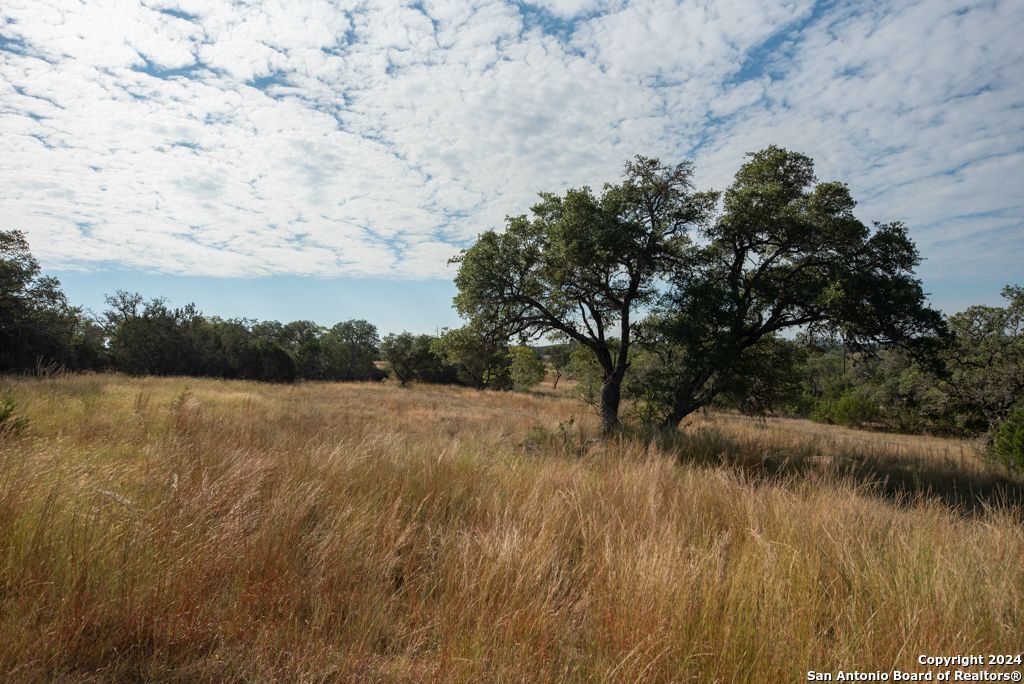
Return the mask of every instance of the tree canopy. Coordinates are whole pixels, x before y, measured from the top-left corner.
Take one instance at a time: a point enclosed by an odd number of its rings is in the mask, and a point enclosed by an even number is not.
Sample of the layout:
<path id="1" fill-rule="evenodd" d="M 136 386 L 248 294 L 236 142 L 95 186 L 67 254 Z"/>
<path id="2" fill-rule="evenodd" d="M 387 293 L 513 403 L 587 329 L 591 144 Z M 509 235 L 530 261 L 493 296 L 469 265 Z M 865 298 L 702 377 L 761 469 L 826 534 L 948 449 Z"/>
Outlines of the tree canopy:
<path id="1" fill-rule="evenodd" d="M 679 267 L 689 248 L 688 230 L 708 220 L 717 197 L 712 193 L 693 193 L 691 164 L 667 166 L 654 159 L 638 157 L 626 165 L 621 183 L 606 185 L 599 196 L 587 187 L 571 189 L 561 196 L 545 192 L 529 214 L 507 218 L 505 232 L 485 231 L 474 245 L 452 261 L 458 265 L 456 307 L 474 325 L 492 334 L 529 339 L 551 333 L 575 342 L 589 350 L 602 370 L 601 419 L 606 433 L 618 424 L 622 382 L 627 369 L 635 315 L 655 298 L 658 282 Z"/>
<path id="2" fill-rule="evenodd" d="M 546 374 L 546 370 L 543 361 L 537 351 L 527 346 L 520 345 L 511 348 L 508 353 L 511 360 L 509 372 L 512 382 L 516 389 L 529 390 L 542 382 Z"/>
<path id="3" fill-rule="evenodd" d="M 55 364 L 73 368 L 86 367 L 93 363 L 99 351 L 99 332 L 96 326 L 82 316 L 81 309 L 70 305 L 56 278 L 43 276 L 38 262 L 32 254 L 24 233 L 16 230 L 0 230 L 0 372 L 29 370 L 39 364 Z"/>
<path id="4" fill-rule="evenodd" d="M 973 306 L 950 317 L 949 324 L 952 334 L 952 344 L 941 356 L 944 372 L 938 384 L 939 389 L 948 394 L 966 420 L 974 420 L 990 431 L 1009 416 L 1015 405 L 1024 398 L 1024 286 L 1007 286 L 1001 292 L 1007 303 L 1005 307 L 989 306 Z"/>
<path id="5" fill-rule="evenodd" d="M 816 182 L 811 158 L 774 146 L 750 155 L 725 194 L 722 214 L 700 232 L 702 241 L 694 246 L 670 277 L 669 287 L 644 327 L 644 346 L 663 356 L 657 396 L 666 404 L 664 425 L 671 428 L 692 411 L 707 404 L 722 392 L 732 391 L 772 369 L 767 357 L 758 362 L 779 333 L 793 329 L 826 327 L 838 330 L 847 344 L 856 349 L 882 345 L 913 345 L 943 332 L 942 316 L 926 305 L 924 292 L 913 270 L 919 263 L 918 252 L 901 223 L 875 223 L 870 229 L 853 215 L 855 203 L 843 182 Z"/>
<path id="6" fill-rule="evenodd" d="M 599 197 L 587 188 L 569 190 L 563 197 L 544 192 L 530 214 L 508 218 L 504 233 L 487 231 L 455 260 L 458 265 L 456 306 L 473 324 L 511 336 L 555 335 L 576 342 L 592 354 L 602 373 L 600 412 L 606 432 L 617 425 L 621 390 L 637 333 L 644 348 L 661 359 L 645 375 L 647 400 L 661 406 L 664 427 L 674 427 L 688 414 L 726 392 L 769 395 L 781 378 L 768 372 L 790 361 L 776 340 L 787 329 L 835 328 L 853 348 L 883 345 L 913 345 L 943 332 L 942 315 L 927 307 L 920 282 L 914 275 L 919 256 L 902 223 L 865 225 L 853 215 L 855 203 L 843 182 L 817 182 L 811 158 L 773 145 L 749 156 L 724 195 L 721 211 L 714 215 L 718 194 L 692 192 L 690 163 L 669 166 L 642 156 L 627 164 L 622 182 L 606 186 Z M 638 322 L 641 310 L 650 315 Z"/>

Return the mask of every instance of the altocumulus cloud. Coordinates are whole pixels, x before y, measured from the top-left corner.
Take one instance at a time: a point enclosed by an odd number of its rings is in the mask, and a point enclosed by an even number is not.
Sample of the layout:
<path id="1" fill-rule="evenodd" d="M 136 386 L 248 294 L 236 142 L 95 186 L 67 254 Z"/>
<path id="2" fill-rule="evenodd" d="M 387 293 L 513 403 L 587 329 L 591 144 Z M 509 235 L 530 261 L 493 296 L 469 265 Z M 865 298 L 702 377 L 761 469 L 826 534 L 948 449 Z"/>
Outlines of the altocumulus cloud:
<path id="1" fill-rule="evenodd" d="M 135 1 L 6 0 L 0 8 L 0 217 L 4 226 L 25 229 L 46 265 L 74 270 L 121 266 L 170 273 L 236 276 L 292 274 L 445 277 L 447 259 L 479 232 L 530 206 L 536 192 L 615 179 L 624 160 L 636 153 L 696 161 L 700 186 L 722 188 L 747 152 L 775 142 L 814 156 L 821 177 L 848 180 L 866 220 L 905 220 L 922 248 L 930 277 L 1015 276 L 1024 260 L 1024 40 L 1024 5 L 1019 0 L 894 2 L 596 0 L 361 2 L 311 0 L 220 3 L 198 0 Z"/>

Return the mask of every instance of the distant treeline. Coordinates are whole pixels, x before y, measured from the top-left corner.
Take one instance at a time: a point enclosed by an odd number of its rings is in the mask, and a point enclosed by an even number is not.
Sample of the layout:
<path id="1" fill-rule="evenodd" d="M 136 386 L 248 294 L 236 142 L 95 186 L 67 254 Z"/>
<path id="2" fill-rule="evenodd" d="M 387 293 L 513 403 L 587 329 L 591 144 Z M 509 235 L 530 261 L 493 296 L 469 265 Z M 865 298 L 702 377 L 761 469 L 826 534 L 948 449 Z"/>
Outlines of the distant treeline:
<path id="1" fill-rule="evenodd" d="M 403 385 L 412 382 L 463 384 L 480 388 L 505 389 L 530 387 L 543 377 L 543 363 L 529 348 L 509 348 L 506 343 L 483 345 L 455 330 L 438 336 L 403 333 L 380 338 L 376 326 L 364 320 L 348 320 L 327 328 L 305 319 L 286 323 L 205 316 L 192 304 L 175 309 L 164 298 L 145 299 L 141 294 L 119 291 L 106 297 L 106 310 L 97 316 L 70 304 L 56 279 L 43 276 L 23 232 L 0 230 L 0 372 L 34 373 L 57 369 L 76 371 L 113 371 L 136 375 L 182 375 L 281 382 L 301 380 L 380 381 L 392 373 Z"/>
<path id="2" fill-rule="evenodd" d="M 182 375 L 281 382 L 301 380 L 380 381 L 392 375 L 402 386 L 412 382 L 458 384 L 481 389 L 527 389 L 541 382 L 550 366 L 556 385 L 563 376 L 574 379 L 574 391 L 585 401 L 598 407 L 605 378 L 591 351 L 580 344 L 556 344 L 543 347 L 509 346 L 507 339 L 492 338 L 471 324 L 433 336 L 405 332 L 380 337 L 375 326 L 364 320 L 348 320 L 328 328 L 303 320 L 285 323 L 204 316 L 193 304 L 173 309 L 166 300 L 120 291 L 106 297 L 107 310 L 95 316 L 69 304 L 56 279 L 43 276 L 22 232 L 0 230 L 0 372 L 39 373 L 55 369 L 122 372 L 133 375 Z M 990 443 L 1003 439 L 1014 454 L 1024 451 L 1024 287 L 1005 287 L 1006 306 L 974 306 L 945 320 L 948 336 L 928 354 L 881 347 L 848 351 L 838 330 L 834 336 L 803 333 L 791 339 L 774 337 L 748 357 L 751 369 L 712 402 L 748 413 L 799 416 L 830 423 L 899 431 L 968 436 L 986 435 Z M 635 423 L 654 425 L 659 419 L 658 379 L 665 369 L 660 349 L 641 344 L 631 347 L 622 392 Z M 609 349 L 618 350 L 618 340 L 608 338 Z"/>
<path id="3" fill-rule="evenodd" d="M 376 328 L 365 321 L 347 321 L 327 329 L 307 320 L 285 323 L 204 316 L 193 304 L 174 309 L 162 298 L 145 299 L 139 294 L 120 291 L 106 297 L 107 309 L 100 315 L 91 315 L 69 303 L 57 280 L 43 276 L 24 236 L 20 231 L 0 231 L 0 372 L 35 372 L 48 369 L 117 371 L 135 375 L 186 375 L 288 382 L 298 379 L 379 380 L 387 374 L 376 366 L 380 343 Z"/>
<path id="4" fill-rule="evenodd" d="M 328 329 L 309 321 L 300 320 L 283 324 L 276 321 L 255 321 L 204 316 L 191 304 L 182 308 L 170 308 L 162 298 L 143 301 L 141 295 L 121 291 L 107 298 L 108 308 L 102 318 L 104 347 L 98 356 L 108 368 L 135 375 L 187 375 L 289 382 L 299 379 L 320 380 L 381 380 L 387 375 L 375 365 L 379 350 L 378 332 L 373 325 L 363 320 L 348 320 Z"/>

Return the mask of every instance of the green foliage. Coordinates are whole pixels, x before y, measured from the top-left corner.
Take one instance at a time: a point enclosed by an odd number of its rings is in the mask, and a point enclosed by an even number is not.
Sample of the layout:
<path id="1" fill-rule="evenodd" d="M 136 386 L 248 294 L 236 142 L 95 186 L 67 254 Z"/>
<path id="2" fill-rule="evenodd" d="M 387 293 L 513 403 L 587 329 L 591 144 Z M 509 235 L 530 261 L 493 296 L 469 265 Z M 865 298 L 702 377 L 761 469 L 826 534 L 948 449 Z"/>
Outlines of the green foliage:
<path id="1" fill-rule="evenodd" d="M 989 440 L 994 438 L 996 428 L 1004 421 L 1024 391 L 1024 338 L 1021 333 L 1024 320 L 1024 298 L 1019 287 L 1005 287 L 1002 294 L 1008 299 L 1006 307 L 975 306 L 952 316 L 949 322 L 950 335 L 943 346 L 936 347 L 931 354 L 911 353 L 895 348 L 847 352 L 834 340 L 822 346 L 810 344 L 807 360 L 799 370 L 804 392 L 793 408 L 797 414 L 828 422 L 845 423 L 835 415 L 837 402 L 847 393 L 855 391 L 859 404 L 873 403 L 873 416 L 862 421 L 891 431 L 969 436 L 987 435 Z"/>
<path id="2" fill-rule="evenodd" d="M 658 355 L 642 347 L 635 347 L 630 355 L 630 368 L 624 383 L 624 395 L 631 400 L 628 411 L 630 416 L 645 430 L 655 430 L 665 417 L 666 406 L 662 387 L 657 382 L 661 372 L 660 366 L 662 361 Z"/>
<path id="3" fill-rule="evenodd" d="M 458 381 L 464 385 L 480 389 L 508 389 L 513 385 L 510 373 L 510 361 L 505 344 L 496 342 L 471 325 L 446 331 L 433 342 L 432 349 L 445 363 L 455 368 Z"/>
<path id="4" fill-rule="evenodd" d="M 799 368 L 806 356 L 806 350 L 798 344 L 772 335 L 768 335 L 741 355 L 732 369 L 732 379 L 723 389 L 720 401 L 748 415 L 763 416 L 776 409 L 785 409 L 798 403 L 801 391 Z"/>
<path id="5" fill-rule="evenodd" d="M 297 377 L 298 373 L 294 359 L 287 351 L 269 340 L 263 339 L 248 340 L 241 348 L 237 360 L 236 371 L 241 378 L 274 382 L 293 382 Z"/>
<path id="6" fill-rule="evenodd" d="M 554 373 L 554 379 L 553 388 L 556 389 L 561 378 L 569 372 L 570 368 L 572 352 L 577 345 L 571 344 L 554 344 L 545 349 L 545 358 L 550 363 Z"/>
<path id="7" fill-rule="evenodd" d="M 290 350 L 296 362 L 298 375 L 306 379 L 343 381 L 364 380 L 381 380 L 385 375 L 376 367 L 375 361 L 379 354 L 379 339 L 376 327 L 364 320 L 350 320 L 338 323 L 329 330 L 310 321 L 297 321 L 281 326 L 279 330 L 272 329 L 271 338 L 284 348 Z"/>
<path id="8" fill-rule="evenodd" d="M 16 403 L 12 398 L 8 397 L 0 399 L 0 438 L 17 436 L 23 433 L 28 424 L 28 418 L 23 416 L 16 415 Z"/>
<path id="9" fill-rule="evenodd" d="M 845 386 L 823 392 L 800 387 L 801 348 L 780 339 L 783 330 L 832 328 L 855 351 L 901 346 L 917 350 L 943 332 L 942 316 L 925 305 L 923 290 L 913 272 L 920 258 L 901 223 L 865 225 L 853 215 L 854 201 L 842 182 L 817 182 L 811 158 L 774 146 L 750 155 L 725 195 L 722 215 L 710 222 L 717 194 L 691 192 L 689 164 L 672 167 L 641 157 L 628 164 L 621 184 L 607 185 L 599 196 L 587 188 L 570 190 L 563 197 L 545 193 L 530 214 L 510 218 L 503 234 L 489 231 L 454 261 L 458 263 L 456 308 L 477 325 L 508 337 L 554 333 L 579 345 L 564 362 L 577 377 L 577 393 L 600 409 L 606 431 L 615 425 L 623 392 L 632 397 L 644 423 L 661 417 L 664 426 L 673 428 L 687 413 L 718 400 L 757 415 L 779 406 L 810 413 L 823 400 L 838 404 L 842 420 L 869 421 L 867 404 L 876 400 L 864 393 L 841 401 Z M 650 307 L 652 315 L 639 326 L 631 319 L 637 309 Z M 686 231 L 699 228 L 702 240 L 694 244 Z M 632 350 L 637 335 L 644 352 Z M 659 297 L 658 282 L 669 285 Z"/>
<path id="10" fill-rule="evenodd" d="M 912 271 L 920 259 L 902 224 L 876 224 L 870 229 L 853 216 L 854 203 L 845 184 L 835 182 L 817 183 L 811 158 L 774 146 L 750 155 L 724 197 L 724 212 L 703 231 L 704 242 L 688 251 L 680 267 L 672 271 L 669 290 L 642 331 L 646 346 L 663 357 L 662 376 L 651 380 L 670 404 L 666 427 L 676 425 L 686 414 L 726 393 L 751 395 L 772 375 L 767 365 L 777 359 L 775 336 L 787 329 L 827 326 L 838 329 L 847 343 L 857 348 L 895 344 L 909 345 L 942 329 L 941 314 L 926 307 L 922 290 Z"/>
<path id="11" fill-rule="evenodd" d="M 599 196 L 588 187 L 571 189 L 561 196 L 543 192 L 530 214 L 510 217 L 503 232 L 486 231 L 475 244 L 453 260 L 458 265 L 456 307 L 475 326 L 496 338 L 529 338 L 552 333 L 572 341 L 591 354 L 601 370 L 601 416 L 606 432 L 617 425 L 622 382 L 625 376 L 632 332 L 632 315 L 655 299 L 658 283 L 678 265 L 689 244 L 686 230 L 705 221 L 718 197 L 712 193 L 692 193 L 690 164 L 667 166 L 653 159 L 639 157 L 627 164 L 620 184 L 606 185 Z M 617 330 L 617 350 L 610 345 Z"/>
<path id="12" fill-rule="evenodd" d="M 96 368 L 102 363 L 103 349 L 98 327 L 84 315 L 81 309 L 70 305 L 57 280 L 43 276 L 38 263 L 31 253 L 25 234 L 16 230 L 0 230 L 0 372 L 29 371 L 41 366 L 74 369 Z"/>
<path id="13" fill-rule="evenodd" d="M 310 321 L 298 321 L 282 324 L 275 321 L 253 322 L 242 319 L 226 320 L 205 316 L 192 305 L 173 309 L 160 297 L 147 301 L 139 294 L 120 291 L 107 298 L 108 309 L 105 313 L 106 329 L 109 342 L 109 363 L 112 368 L 134 375 L 191 375 L 287 382 L 301 378 L 309 380 L 380 380 L 386 375 L 375 366 L 379 343 L 376 328 L 364 320 L 345 321 L 328 330 Z"/>
<path id="14" fill-rule="evenodd" d="M 853 427 L 860 427 L 876 420 L 879 413 L 877 404 L 859 392 L 852 390 L 845 393 L 831 405 L 831 422 L 842 425 Z"/>
<path id="15" fill-rule="evenodd" d="M 1015 404 L 1024 393 L 1024 286 L 1007 286 L 1001 291 L 1008 304 L 1004 307 L 974 306 L 950 317 L 949 324 L 953 337 L 952 343 L 940 357 L 943 365 L 939 386 L 949 397 L 959 418 L 958 422 L 970 431 L 994 431 L 999 424 L 1007 419 Z"/>
<path id="16" fill-rule="evenodd" d="M 322 349 L 325 356 L 326 378 L 334 380 L 382 380 L 386 374 L 376 367 L 375 362 L 379 355 L 380 341 L 376 327 L 365 320 L 350 320 L 337 324 L 328 330 L 321 340 Z"/>
<path id="17" fill-rule="evenodd" d="M 403 387 L 415 379 L 419 361 L 417 357 L 423 351 L 417 347 L 417 339 L 412 333 L 405 332 L 398 334 L 391 334 L 382 339 L 381 350 L 383 358 L 389 365 L 392 373 Z"/>
<path id="18" fill-rule="evenodd" d="M 443 384 L 456 384 L 458 379 L 457 370 L 442 359 L 435 350 L 436 337 L 428 335 L 417 335 L 407 332 L 387 335 L 381 342 L 381 352 L 390 369 L 401 385 L 405 386 L 414 381 Z"/>
<path id="19" fill-rule="evenodd" d="M 1012 411 L 996 430 L 992 451 L 993 455 L 1001 463 L 1012 470 L 1024 471 L 1024 405 L 1020 405 Z"/>
<path id="20" fill-rule="evenodd" d="M 600 396 L 603 383 L 603 371 L 591 351 L 583 346 L 577 346 L 571 351 L 568 369 L 568 374 L 576 381 L 572 391 L 582 402 L 590 406 L 598 407 L 600 402 Z"/>
<path id="21" fill-rule="evenodd" d="M 191 343 L 192 336 L 203 323 L 201 316 L 194 306 L 171 309 L 164 299 L 156 298 L 145 303 L 140 295 L 120 291 L 114 295 L 106 297 L 109 308 L 105 314 L 109 343 L 110 362 L 115 369 L 134 375 L 186 375 L 196 364 L 195 345 Z"/>
<path id="22" fill-rule="evenodd" d="M 516 389 L 523 390 L 529 390 L 542 382 L 546 374 L 546 369 L 542 360 L 535 350 L 526 346 L 515 346 L 508 351 L 511 359 L 510 375 Z"/>

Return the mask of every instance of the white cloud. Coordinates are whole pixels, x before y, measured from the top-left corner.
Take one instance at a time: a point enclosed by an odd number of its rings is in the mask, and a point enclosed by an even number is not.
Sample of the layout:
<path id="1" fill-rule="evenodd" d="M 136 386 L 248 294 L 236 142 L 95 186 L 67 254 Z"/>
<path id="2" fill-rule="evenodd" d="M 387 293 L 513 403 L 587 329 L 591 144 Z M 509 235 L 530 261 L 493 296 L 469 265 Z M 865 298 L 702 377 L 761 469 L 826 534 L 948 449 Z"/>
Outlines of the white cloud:
<path id="1" fill-rule="evenodd" d="M 1024 8 L 1014 2 L 870 2 L 816 6 L 808 0 L 758 4 L 749 0 L 541 0 L 524 4 L 491 0 L 212 3 L 198 0 L 79 2 L 60 0 L 8 1 L 0 11 L 0 213 L 5 227 L 24 228 L 47 267 L 96 268 L 116 264 L 165 272 L 228 276 L 285 273 L 449 277 L 446 260 L 476 234 L 531 206 L 537 191 L 614 180 L 624 160 L 636 153 L 696 159 L 701 186 L 725 186 L 746 152 L 777 142 L 816 158 L 820 177 L 848 180 L 866 220 L 905 220 L 922 249 L 927 277 L 948 278 L 997 273 L 1018 278 L 1024 250 L 1024 80 L 1019 75 Z"/>

